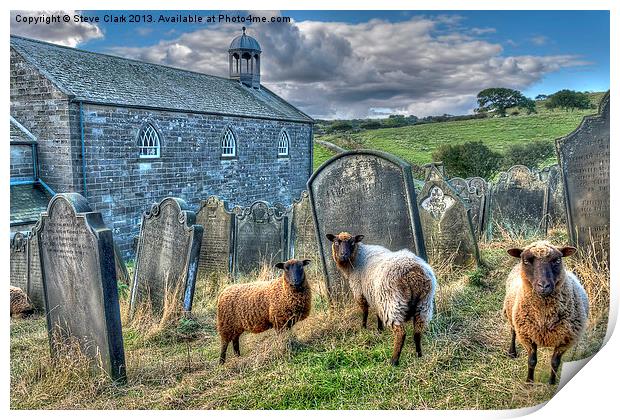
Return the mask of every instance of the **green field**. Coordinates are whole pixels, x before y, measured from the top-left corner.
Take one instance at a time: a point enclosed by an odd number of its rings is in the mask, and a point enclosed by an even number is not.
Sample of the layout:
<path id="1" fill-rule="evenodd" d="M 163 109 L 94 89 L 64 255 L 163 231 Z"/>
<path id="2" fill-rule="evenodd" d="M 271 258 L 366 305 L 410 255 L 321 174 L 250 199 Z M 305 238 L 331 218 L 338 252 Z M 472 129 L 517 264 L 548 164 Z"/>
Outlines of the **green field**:
<path id="1" fill-rule="evenodd" d="M 580 123 L 584 116 L 596 113 L 596 109 L 567 111 L 546 109 L 541 101 L 537 106 L 538 114 L 512 116 L 449 122 L 421 124 L 407 127 L 364 130 L 358 132 L 317 135 L 316 138 L 333 143 L 346 149 L 357 148 L 380 150 L 396 155 L 413 164 L 421 165 L 432 161 L 432 153 L 439 146 L 445 144 L 458 144 L 470 141 L 481 141 L 494 151 L 503 152 L 510 144 L 523 143 L 534 140 L 546 140 L 550 142 L 573 131 Z M 315 168 L 334 154 L 319 145 L 315 145 Z M 591 102 L 598 104 L 604 93 L 591 94 Z"/>

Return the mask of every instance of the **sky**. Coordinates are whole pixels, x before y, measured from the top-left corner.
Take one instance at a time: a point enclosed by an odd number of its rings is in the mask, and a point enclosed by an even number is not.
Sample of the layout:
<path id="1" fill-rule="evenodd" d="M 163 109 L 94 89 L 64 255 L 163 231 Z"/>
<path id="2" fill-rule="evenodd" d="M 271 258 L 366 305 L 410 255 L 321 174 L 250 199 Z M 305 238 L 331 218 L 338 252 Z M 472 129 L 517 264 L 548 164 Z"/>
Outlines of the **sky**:
<path id="1" fill-rule="evenodd" d="M 609 89 L 610 17 L 607 11 L 241 11 L 11 11 L 11 33 L 87 50 L 106 53 L 226 77 L 228 73 L 228 46 L 244 25 L 248 27 L 247 33 L 257 39 L 261 46 L 261 83 L 315 118 L 373 118 L 396 114 L 423 116 L 448 114 L 457 115 L 471 113 L 476 106 L 475 96 L 480 90 L 491 87 L 506 87 L 520 90 L 529 98 L 566 89 L 585 91 L 603 91 Z M 156 21 L 160 15 L 242 16 L 291 17 L 291 23 L 105 23 L 105 15 L 130 15 L 151 14 Z M 60 23 L 47 25 L 16 23 L 16 16 L 49 16 L 56 14 L 81 15 L 100 18 L 100 22 Z"/>

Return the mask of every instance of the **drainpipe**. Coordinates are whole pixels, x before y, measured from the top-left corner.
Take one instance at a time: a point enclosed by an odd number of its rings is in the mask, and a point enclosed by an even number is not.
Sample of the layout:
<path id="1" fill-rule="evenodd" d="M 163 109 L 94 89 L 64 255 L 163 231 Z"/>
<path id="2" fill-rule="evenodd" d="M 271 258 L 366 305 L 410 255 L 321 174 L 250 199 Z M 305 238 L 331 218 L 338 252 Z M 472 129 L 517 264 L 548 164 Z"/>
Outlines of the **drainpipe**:
<path id="1" fill-rule="evenodd" d="M 83 102 L 79 102 L 79 114 L 80 136 L 81 145 L 82 163 L 83 187 L 83 194 L 86 199 L 87 197 L 87 190 L 86 169 L 85 150 L 84 127 L 84 125 Z"/>

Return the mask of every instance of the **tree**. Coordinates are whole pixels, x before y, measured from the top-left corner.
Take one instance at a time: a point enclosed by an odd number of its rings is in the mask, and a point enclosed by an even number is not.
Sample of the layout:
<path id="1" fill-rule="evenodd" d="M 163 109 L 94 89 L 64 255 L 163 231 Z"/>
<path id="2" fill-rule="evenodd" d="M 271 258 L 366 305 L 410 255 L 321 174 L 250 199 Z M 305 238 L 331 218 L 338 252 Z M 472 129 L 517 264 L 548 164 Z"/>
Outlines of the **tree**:
<path id="1" fill-rule="evenodd" d="M 538 94 L 535 98 L 536 101 L 539 101 L 544 100 L 548 98 L 548 95 L 544 94 Z"/>
<path id="2" fill-rule="evenodd" d="M 352 124 L 348 121 L 344 120 L 340 121 L 336 121 L 332 123 L 330 127 L 330 131 L 335 132 L 351 131 L 353 128 Z"/>
<path id="3" fill-rule="evenodd" d="M 519 91 L 507 88 L 490 88 L 480 91 L 477 96 L 478 106 L 475 112 L 494 112 L 501 116 L 506 116 L 506 109 L 514 107 L 524 108 L 528 109 L 527 103 L 528 99 Z"/>
<path id="4" fill-rule="evenodd" d="M 565 89 L 557 92 L 549 96 L 545 106 L 550 109 L 561 108 L 565 110 L 572 109 L 570 110 L 579 109 L 589 109 L 591 105 L 588 95 L 582 92 L 577 92 Z"/>
<path id="5" fill-rule="evenodd" d="M 475 142 L 467 142 L 462 144 L 448 145 L 443 145 L 434 151 L 432 155 L 434 161 L 443 161 L 446 172 L 451 177 L 462 177 L 464 178 L 478 176 L 485 178 L 490 178 L 498 169 L 502 161 L 502 155 L 491 150 L 480 141 Z"/>

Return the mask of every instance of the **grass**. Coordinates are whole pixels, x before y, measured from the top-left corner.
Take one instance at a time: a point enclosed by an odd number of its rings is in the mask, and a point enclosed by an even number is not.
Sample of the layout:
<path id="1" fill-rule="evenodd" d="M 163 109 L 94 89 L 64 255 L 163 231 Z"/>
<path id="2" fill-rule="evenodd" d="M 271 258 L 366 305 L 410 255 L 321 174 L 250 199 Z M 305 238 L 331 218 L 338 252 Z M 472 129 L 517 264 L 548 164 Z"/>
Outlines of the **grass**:
<path id="1" fill-rule="evenodd" d="M 316 171 L 320 165 L 335 155 L 335 153 L 330 150 L 319 144 L 315 143 L 314 145 L 313 158 L 313 170 Z"/>
<path id="2" fill-rule="evenodd" d="M 413 164 L 421 165 L 432 161 L 432 154 L 435 149 L 444 144 L 458 144 L 470 141 L 481 141 L 493 150 L 502 153 L 512 144 L 538 140 L 545 140 L 550 142 L 573 131 L 580 123 L 584 116 L 596 113 L 596 109 L 566 111 L 562 110 L 547 110 L 540 101 L 537 105 L 537 114 L 449 122 L 421 124 L 407 127 L 364 130 L 358 132 L 329 134 L 318 136 L 316 138 L 336 144 L 346 149 L 362 148 L 380 150 L 396 155 Z M 322 151 L 317 153 L 319 146 L 315 142 L 315 168 L 326 159 Z M 604 93 L 591 94 L 592 103 L 598 104 Z M 546 161 L 545 165 L 555 163 L 555 157 Z"/>
<path id="3" fill-rule="evenodd" d="M 215 275 L 198 280 L 192 317 L 169 323 L 154 334 L 124 318 L 123 330 L 128 380 L 127 385 L 113 385 L 101 372 L 88 370 L 80 358 L 63 359 L 54 366 L 50 361 L 44 317 L 11 321 L 11 380 L 10 403 L 12 409 L 251 409 L 256 408 L 285 409 L 502 409 L 536 405 L 552 397 L 555 388 L 544 383 L 548 379 L 550 350 L 540 351 L 535 384 L 525 384 L 527 364 L 524 352 L 514 361 L 506 356 L 510 333 L 501 314 L 505 277 L 514 262 L 505 252 L 507 247 L 526 243 L 523 239 L 506 237 L 480 246 L 486 265 L 484 269 L 461 268 L 439 262 L 434 263 L 439 282 L 435 317 L 423 339 L 424 357 L 414 357 L 411 325 L 407 327 L 407 339 L 399 368 L 390 367 L 388 361 L 392 346 L 391 332 L 378 333 L 373 320 L 369 330 L 360 329 L 361 316 L 354 306 L 331 308 L 323 297 L 320 264 L 312 264 L 308 273 L 314 294 L 311 316 L 293 328 L 292 332 L 278 336 L 273 330 L 258 335 L 246 334 L 241 339 L 241 358 L 233 357 L 231 349 L 225 366 L 218 365 L 219 339 L 215 330 L 215 300 L 219 290 L 231 280 L 224 276 Z M 591 322 L 585 337 L 567 359 L 587 357 L 599 349 L 606 329 L 609 288 L 609 272 L 594 267 L 591 262 L 572 258 L 566 262 L 579 273 L 590 295 L 592 307 Z M 265 266 L 260 272 L 240 280 L 271 279 L 277 274 Z M 561 242 L 567 235 L 561 231 L 551 231 L 551 238 Z M 121 306 L 126 310 L 128 296 L 122 295 Z"/>

